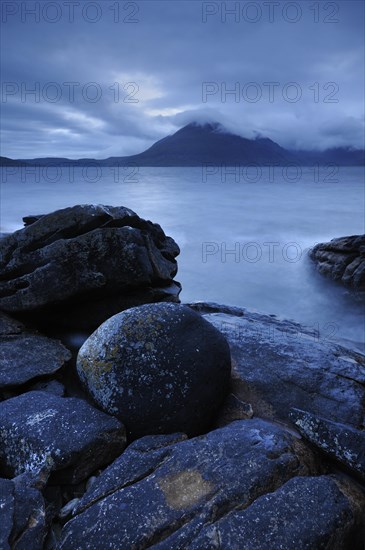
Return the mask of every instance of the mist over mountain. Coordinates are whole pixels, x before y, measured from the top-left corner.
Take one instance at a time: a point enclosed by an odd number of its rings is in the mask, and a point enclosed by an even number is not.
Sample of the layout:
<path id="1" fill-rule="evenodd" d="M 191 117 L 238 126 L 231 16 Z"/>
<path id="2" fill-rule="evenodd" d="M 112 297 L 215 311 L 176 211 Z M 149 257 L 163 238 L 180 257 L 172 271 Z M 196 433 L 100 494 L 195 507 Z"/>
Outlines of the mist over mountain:
<path id="1" fill-rule="evenodd" d="M 130 165 L 156 167 L 174 167 L 212 165 L 286 165 L 292 163 L 303 165 L 322 164 L 334 164 L 346 166 L 364 165 L 364 151 L 350 148 L 336 148 L 323 151 L 296 151 L 285 149 L 267 137 L 257 137 L 253 139 L 248 139 L 228 131 L 218 122 L 200 123 L 192 122 L 174 133 L 158 141 L 142 153 L 129 156 L 117 157 L 110 157 L 105 160 L 56 158 L 52 157 L 31 159 L 19 159 L 15 160 L 0 156 L 0 165 L 5 166 L 18 166 L 22 165 L 43 166 L 85 166 L 89 165 L 106 166 L 123 166 Z"/>

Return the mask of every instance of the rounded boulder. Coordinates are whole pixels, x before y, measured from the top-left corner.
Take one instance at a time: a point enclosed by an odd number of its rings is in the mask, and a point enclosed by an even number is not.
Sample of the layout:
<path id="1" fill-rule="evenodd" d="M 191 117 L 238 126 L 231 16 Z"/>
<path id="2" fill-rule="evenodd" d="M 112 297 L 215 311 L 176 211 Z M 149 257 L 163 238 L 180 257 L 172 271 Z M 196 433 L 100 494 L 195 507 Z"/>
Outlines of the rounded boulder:
<path id="1" fill-rule="evenodd" d="M 186 306 L 168 303 L 149 304 L 123 311 L 104 322 L 88 339 L 80 349 L 77 360 L 77 370 L 84 387 L 101 409 L 121 419 L 126 426 L 132 439 L 150 434 L 184 432 L 191 436 L 200 434 L 209 428 L 228 391 L 231 370 L 230 349 L 223 334 L 196 312 Z"/>

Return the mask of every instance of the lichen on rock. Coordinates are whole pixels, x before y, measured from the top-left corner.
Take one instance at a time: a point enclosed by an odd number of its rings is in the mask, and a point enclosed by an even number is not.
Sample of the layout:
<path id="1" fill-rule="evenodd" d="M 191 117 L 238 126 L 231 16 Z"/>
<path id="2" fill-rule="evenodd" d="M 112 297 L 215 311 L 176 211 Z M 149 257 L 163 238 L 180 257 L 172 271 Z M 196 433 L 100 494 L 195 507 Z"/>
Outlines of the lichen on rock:
<path id="1" fill-rule="evenodd" d="M 209 427 L 228 391 L 231 366 L 229 347 L 223 335 L 199 315 L 186 306 L 165 303 L 161 304 L 150 304 L 124 311 L 103 323 L 89 338 L 79 350 L 77 368 L 81 381 L 94 400 L 104 411 L 117 416 L 124 422 L 133 439 L 142 435 L 183 431 L 191 435 L 201 433 Z"/>

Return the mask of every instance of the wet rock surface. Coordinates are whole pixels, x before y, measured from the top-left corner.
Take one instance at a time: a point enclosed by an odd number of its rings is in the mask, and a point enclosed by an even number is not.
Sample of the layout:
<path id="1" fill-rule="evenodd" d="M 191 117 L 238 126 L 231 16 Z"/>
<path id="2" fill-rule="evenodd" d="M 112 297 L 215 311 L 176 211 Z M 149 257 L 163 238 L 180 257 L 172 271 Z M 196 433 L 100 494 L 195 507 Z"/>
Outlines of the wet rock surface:
<path id="1" fill-rule="evenodd" d="M 207 524 L 211 524 L 238 507 L 246 508 L 260 496 L 275 490 L 292 477 L 315 473 L 317 468 L 315 460 L 298 439 L 279 427 L 258 419 L 233 422 L 226 427 L 196 438 L 171 444 L 162 448 L 147 450 L 154 438 L 147 438 L 147 445 L 140 447 L 133 444 L 108 468 L 102 473 L 91 489 L 81 500 L 74 511 L 75 517 L 64 526 L 59 548 L 70 549 L 83 548 L 87 531 L 87 548 L 99 548 L 102 540 L 105 548 L 146 548 L 162 542 L 164 548 L 188 548 Z"/>
<path id="2" fill-rule="evenodd" d="M 229 348 L 224 336 L 199 315 L 186 306 L 165 303 L 145 305 L 125 311 L 109 319 L 95 331 L 80 349 L 77 361 L 78 373 L 87 390 L 101 409 L 120 418 L 133 438 L 149 434 L 168 433 L 181 430 L 191 435 L 196 435 L 209 428 L 228 391 L 231 366 Z"/>
<path id="3" fill-rule="evenodd" d="M 159 299 L 177 301 L 180 288 L 171 286 L 177 270 L 176 257 L 179 253 L 179 248 L 172 238 L 166 236 L 160 226 L 142 219 L 129 208 L 89 205 L 79 205 L 41 216 L 28 217 L 26 227 L 0 239 L 0 309 L 9 312 L 25 313 L 31 310 L 33 319 L 46 320 L 48 316 L 54 322 L 67 325 L 69 313 L 83 317 L 86 311 L 90 315 L 89 326 L 94 328 L 115 312 L 115 301 L 118 308 L 123 307 L 123 296 L 127 307 L 131 307 L 131 293 L 136 292 L 137 305 L 149 296 L 153 302 Z M 95 300 L 95 309 L 91 306 Z"/>
<path id="4" fill-rule="evenodd" d="M 38 332 L 27 329 L 22 323 L 13 319 L 0 311 L 0 389 L 24 384 L 34 378 L 53 374 L 61 368 L 71 357 L 71 353 L 58 341 L 39 334 Z"/>
<path id="5" fill-rule="evenodd" d="M 362 548 L 362 533 L 358 529 L 362 522 L 360 506 L 365 504 L 363 500 L 356 505 L 336 479 L 327 476 L 317 477 L 294 477 L 274 492 L 259 497 L 245 510 L 235 510 L 212 525 L 206 526 L 194 541 L 185 547 L 194 550 L 218 548 L 222 550 L 245 550 L 260 549 L 311 550 L 323 548 L 334 550 L 342 550 L 346 548 Z M 154 547 L 162 550 L 169 547 L 163 542 Z"/>
<path id="6" fill-rule="evenodd" d="M 81 399 L 59 397 L 49 392 L 34 391 L 23 394 L 0 403 L 0 472 L 4 477 L 15 476 L 28 472 L 35 473 L 45 467 L 53 472 L 53 480 L 65 483 L 76 483 L 89 475 L 97 468 L 106 464 L 123 450 L 126 442 L 124 426 L 116 419 L 94 408 Z"/>
<path id="7" fill-rule="evenodd" d="M 364 292 L 365 290 L 365 235 L 356 235 L 332 239 L 330 242 L 317 244 L 310 252 L 310 257 L 316 264 L 317 269 L 320 273 L 333 279 L 354 290 Z"/>
<path id="8" fill-rule="evenodd" d="M 198 303 L 192 306 L 203 313 L 204 317 L 225 335 L 230 346 L 232 361 L 232 392 L 241 400 L 252 404 L 255 415 L 292 424 L 289 414 L 291 408 L 297 408 L 330 420 L 347 425 L 357 430 L 363 430 L 365 415 L 365 356 L 339 345 L 315 332 L 295 322 L 279 319 L 273 316 L 256 313 L 244 309 L 227 307 L 214 304 Z"/>
<path id="9" fill-rule="evenodd" d="M 348 426 L 341 424 L 332 422 L 328 420 L 297 409 L 292 409 L 290 413 L 290 417 L 299 431 L 308 441 L 316 446 L 330 457 L 346 466 L 365 481 L 365 430 L 356 430 Z"/>

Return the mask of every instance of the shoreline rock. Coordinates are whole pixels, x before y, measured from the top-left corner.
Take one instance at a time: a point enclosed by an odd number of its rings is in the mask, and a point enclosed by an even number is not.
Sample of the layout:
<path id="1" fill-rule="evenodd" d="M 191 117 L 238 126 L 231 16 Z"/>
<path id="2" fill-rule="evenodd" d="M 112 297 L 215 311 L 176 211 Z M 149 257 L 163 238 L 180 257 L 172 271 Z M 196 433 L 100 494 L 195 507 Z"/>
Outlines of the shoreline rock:
<path id="1" fill-rule="evenodd" d="M 95 353 L 92 372 L 102 380 L 106 362 L 112 373 L 117 361 L 129 372 L 127 378 L 108 380 L 139 404 L 132 411 L 138 431 L 126 438 L 123 409 L 119 419 L 100 410 L 80 385 L 75 362 L 80 347 L 98 325 L 117 310 L 139 305 L 141 301 L 178 301 L 179 284 L 175 282 L 177 246 L 156 224 L 143 220 L 129 209 L 88 205 L 70 208 L 45 216 L 28 216 L 25 229 L 1 239 L 0 307 L 10 309 L 50 335 L 58 335 L 72 354 L 62 345 L 0 312 L 0 375 L 5 372 L 5 383 L 0 396 L 0 546 L 4 548 L 46 550 L 143 548 L 193 550 L 210 549 L 238 550 L 260 548 L 362 550 L 365 537 L 365 457 L 364 453 L 365 397 L 365 354 L 326 339 L 316 332 L 296 322 L 235 307 L 210 303 L 178 304 L 149 304 L 117 314 L 117 319 L 129 319 L 125 341 L 122 322 L 93 342 Z M 191 403 L 183 391 L 187 382 L 178 370 L 183 365 L 195 394 Z M 169 424 L 170 404 L 186 423 Z M 167 362 L 171 378 L 169 388 L 162 375 Z M 160 407 L 158 423 L 154 423 L 151 405 Z M 183 310 L 186 323 L 179 324 L 175 315 Z M 223 378 L 216 367 L 221 358 L 225 364 Z M 127 347 L 134 359 L 129 364 L 124 353 Z M 146 369 L 155 369 L 155 377 L 146 378 Z M 157 327 L 158 310 L 166 314 Z M 114 335 L 122 345 L 115 350 Z"/>
<path id="2" fill-rule="evenodd" d="M 330 242 L 317 244 L 309 253 L 310 258 L 315 262 L 318 272 L 332 279 L 341 283 L 345 286 L 365 296 L 365 235 L 356 235 L 332 239 Z"/>
<path id="3" fill-rule="evenodd" d="M 278 318 L 274 315 L 266 315 L 239 308 L 211 303 L 198 302 L 189 306 L 201 314 L 226 336 L 231 349 L 232 363 L 232 391 L 239 399 L 252 405 L 255 414 L 272 420 L 276 419 L 290 426 L 292 425 L 289 414 L 291 408 L 302 409 L 335 422 L 341 422 L 361 431 L 364 427 L 365 411 L 365 355 L 359 353 L 321 337 L 317 332 L 295 322 Z"/>
<path id="4" fill-rule="evenodd" d="M 177 301 L 181 286 L 173 280 L 177 270 L 176 257 L 179 253 L 179 247 L 172 238 L 167 237 L 159 225 L 142 219 L 130 209 L 123 207 L 77 205 L 42 216 L 33 216 L 26 218 L 26 227 L 0 239 L 0 309 L 28 320 L 38 321 L 45 325 L 49 323 L 76 327 L 83 319 L 83 328 L 95 329 L 102 322 L 118 311 L 149 301 Z"/>
<path id="5" fill-rule="evenodd" d="M 88 338 L 79 351 L 77 361 L 78 374 L 86 390 L 101 409 L 121 419 L 125 425 L 130 436 L 134 439 L 145 435 L 183 431 L 190 436 L 204 433 L 211 425 L 228 392 L 231 367 L 230 349 L 223 335 L 192 309 L 179 304 L 161 303 L 149 304 L 126 310 L 108 319 Z"/>
<path id="6" fill-rule="evenodd" d="M 81 547 L 84 533 L 88 528 L 88 547 L 95 549 L 102 540 L 109 549 L 126 548 L 146 548 L 155 545 L 162 548 L 189 548 L 207 524 L 213 523 L 239 506 L 243 508 L 249 507 L 259 496 L 275 490 L 292 477 L 306 475 L 318 472 L 315 460 L 309 451 L 305 464 L 303 458 L 306 451 L 298 440 L 280 428 L 259 419 L 233 422 L 224 428 L 210 432 L 203 436 L 175 443 L 157 451 L 148 451 L 149 438 L 142 450 L 142 439 L 135 450 L 133 443 L 107 470 L 101 474 L 89 493 L 85 494 L 74 511 L 74 517 L 65 526 L 62 532 L 60 549 L 72 550 Z M 135 471 L 134 478 L 130 475 L 130 464 L 140 464 L 140 469 Z"/>
<path id="7" fill-rule="evenodd" d="M 39 377 L 53 375 L 65 365 L 71 358 L 71 353 L 60 341 L 49 338 L 36 331 L 28 329 L 20 322 L 11 318 L 0 311 L 0 394 L 2 389 L 9 388 L 14 389 L 15 386 L 19 386 Z"/>
<path id="8" fill-rule="evenodd" d="M 230 345 L 233 368 L 230 392 L 220 410 L 215 429 L 190 440 L 185 434 L 149 435 L 128 444 L 125 450 L 110 452 L 105 446 L 105 440 L 100 438 L 84 467 L 74 453 L 74 464 L 67 467 L 51 475 L 47 463 L 41 471 L 34 471 L 27 483 L 38 487 L 39 497 L 44 499 L 43 511 L 36 530 L 27 528 L 24 532 L 30 546 L 40 550 L 81 548 L 85 545 L 96 550 L 108 542 L 111 548 L 119 548 L 121 532 L 126 550 L 137 541 L 142 549 L 151 546 L 164 550 L 174 547 L 191 550 L 221 548 L 236 549 L 282 545 L 291 550 L 298 548 L 298 540 L 312 549 L 324 543 L 331 548 L 361 550 L 365 532 L 365 485 L 347 458 L 357 452 L 360 459 L 358 441 L 362 440 L 361 420 L 364 416 L 364 356 L 331 342 L 321 341 L 315 331 L 296 323 L 238 308 L 210 303 L 189 304 L 225 335 Z M 49 391 L 29 392 L 0 403 L 0 428 L 1 424 L 1 406 L 9 408 L 9 422 L 20 429 L 19 436 L 35 444 L 38 436 L 30 431 L 26 434 L 13 409 L 14 402 L 22 418 L 30 417 L 21 401 L 36 393 L 39 397 L 31 407 L 38 416 L 50 409 L 49 400 L 65 403 L 85 400 L 59 396 L 62 387 L 49 381 Z M 318 441 L 296 423 L 293 407 L 317 420 L 318 409 L 329 435 L 318 428 Z M 51 435 L 57 448 L 57 430 L 52 422 Z M 0 477 L 9 474 L 0 461 Z M 69 379 L 64 378 L 65 394 L 69 394 Z M 94 461 L 103 452 L 104 464 Z M 281 375 L 275 383 L 272 377 L 276 371 Z M 323 441 L 331 445 L 331 449 L 323 449 Z M 338 402 L 344 383 L 347 389 Z M 263 356 L 259 352 L 260 346 L 267 352 Z M 74 468 L 83 474 L 71 474 Z M 46 432 L 41 430 L 44 445 Z M 349 432 L 361 438 L 348 437 Z M 20 476 L 27 480 L 28 472 Z"/>
<path id="9" fill-rule="evenodd" d="M 45 467 L 52 475 L 53 482 L 76 484 L 84 479 L 97 468 L 104 465 L 124 449 L 126 442 L 124 426 L 117 419 L 102 412 L 80 399 L 60 397 L 49 392 L 31 391 L 0 403 L 0 469 L 3 474 L 11 477 L 29 472 L 35 474 Z"/>

